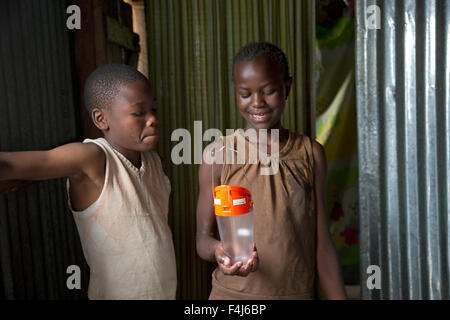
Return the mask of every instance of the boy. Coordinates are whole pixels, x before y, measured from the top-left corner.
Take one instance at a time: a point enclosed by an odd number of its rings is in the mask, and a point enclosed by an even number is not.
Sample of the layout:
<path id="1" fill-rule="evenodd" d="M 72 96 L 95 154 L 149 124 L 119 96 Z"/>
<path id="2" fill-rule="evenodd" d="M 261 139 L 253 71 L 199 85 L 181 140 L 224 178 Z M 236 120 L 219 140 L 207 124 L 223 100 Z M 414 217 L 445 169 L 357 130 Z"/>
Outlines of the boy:
<path id="1" fill-rule="evenodd" d="M 161 161 L 154 149 L 158 140 L 156 102 L 148 80 L 136 70 L 126 65 L 112 64 L 102 66 L 95 70 L 86 81 L 84 99 L 94 123 L 104 134 L 104 138 L 92 140 L 87 139 L 82 143 L 70 143 L 48 151 L 0 152 L 0 180 L 20 179 L 39 180 L 68 177 L 67 185 L 69 204 L 79 232 L 84 254 L 90 269 L 90 280 L 88 292 L 89 299 L 174 299 L 176 290 L 176 263 L 171 232 L 167 223 L 168 203 L 171 186 L 162 169 Z"/>

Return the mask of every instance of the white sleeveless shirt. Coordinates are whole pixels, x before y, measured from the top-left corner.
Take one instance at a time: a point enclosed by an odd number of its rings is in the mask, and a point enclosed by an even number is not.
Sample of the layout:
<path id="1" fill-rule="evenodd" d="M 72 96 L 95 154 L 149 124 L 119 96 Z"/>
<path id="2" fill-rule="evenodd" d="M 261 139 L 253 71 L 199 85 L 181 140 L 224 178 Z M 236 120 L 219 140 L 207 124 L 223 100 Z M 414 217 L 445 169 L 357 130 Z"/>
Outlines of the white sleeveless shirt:
<path id="1" fill-rule="evenodd" d="M 141 153 L 141 168 L 137 169 L 132 163 L 116 150 L 103 138 L 93 140 L 87 139 L 82 143 L 94 143 L 104 150 L 106 160 L 105 181 L 100 197 L 87 209 L 79 212 L 72 210 L 69 192 L 69 180 L 67 184 L 69 202 L 79 233 L 85 258 L 90 268 L 90 279 L 88 291 L 88 299 L 175 299 L 177 281 L 175 256 L 171 231 L 168 225 L 168 205 L 171 188 L 169 180 L 163 171 L 159 156 L 155 151 Z"/>

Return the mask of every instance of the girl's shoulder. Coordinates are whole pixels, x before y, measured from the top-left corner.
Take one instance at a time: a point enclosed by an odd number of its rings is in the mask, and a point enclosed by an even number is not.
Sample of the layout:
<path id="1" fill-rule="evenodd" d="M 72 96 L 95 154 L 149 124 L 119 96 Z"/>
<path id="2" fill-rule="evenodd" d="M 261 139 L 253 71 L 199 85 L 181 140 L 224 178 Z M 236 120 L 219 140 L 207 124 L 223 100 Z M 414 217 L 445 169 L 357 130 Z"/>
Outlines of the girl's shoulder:
<path id="1" fill-rule="evenodd" d="M 321 143 L 307 135 L 305 135 L 294 133 L 294 138 L 295 140 L 293 149 L 296 153 L 297 157 L 307 163 L 311 170 L 315 170 L 317 168 L 322 168 L 326 167 L 327 161 L 326 152 L 324 147 Z"/>
<path id="2" fill-rule="evenodd" d="M 289 133 L 289 138 L 285 148 L 283 148 L 282 153 L 286 158 L 293 158 L 304 159 L 304 157 L 312 157 L 313 153 L 313 149 L 315 140 L 310 137 L 310 136 L 291 131 Z"/>

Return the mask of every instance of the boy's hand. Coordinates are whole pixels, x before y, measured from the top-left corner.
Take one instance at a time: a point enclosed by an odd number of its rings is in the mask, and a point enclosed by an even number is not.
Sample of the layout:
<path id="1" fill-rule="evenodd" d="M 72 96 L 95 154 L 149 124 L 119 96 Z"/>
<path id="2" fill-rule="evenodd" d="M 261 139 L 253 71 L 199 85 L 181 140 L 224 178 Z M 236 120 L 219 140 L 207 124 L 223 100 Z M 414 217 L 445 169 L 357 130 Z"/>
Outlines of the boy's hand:
<path id="1" fill-rule="evenodd" d="M 32 184 L 33 183 L 32 181 L 24 180 L 6 180 L 4 181 L 0 181 L 0 194 L 12 192 L 14 192 L 20 189 L 28 186 Z"/>
<path id="2" fill-rule="evenodd" d="M 259 264 L 259 260 L 255 244 L 253 246 L 253 250 L 252 257 L 248 260 L 245 266 L 242 261 L 240 261 L 231 266 L 231 258 L 227 255 L 223 249 L 222 244 L 219 242 L 215 251 L 215 257 L 220 269 L 224 274 L 229 275 L 236 275 L 244 277 L 248 276 L 249 273 L 257 270 Z"/>

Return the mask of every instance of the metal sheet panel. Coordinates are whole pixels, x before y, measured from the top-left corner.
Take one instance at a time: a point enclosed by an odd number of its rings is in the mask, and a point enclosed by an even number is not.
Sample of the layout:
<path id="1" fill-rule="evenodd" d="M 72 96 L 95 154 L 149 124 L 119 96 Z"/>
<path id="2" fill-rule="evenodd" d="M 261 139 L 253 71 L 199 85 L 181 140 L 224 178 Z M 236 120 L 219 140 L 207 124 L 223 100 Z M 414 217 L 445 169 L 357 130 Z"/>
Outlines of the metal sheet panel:
<path id="1" fill-rule="evenodd" d="M 450 87 L 450 1 L 422 1 L 418 0 L 392 1 L 375 1 L 363 0 L 357 2 L 357 97 L 359 158 L 360 174 L 359 178 L 361 247 L 361 293 L 363 299 L 450 299 L 449 233 L 450 165 Z M 381 267 L 381 289 L 369 289 L 366 284 L 369 276 L 367 269 L 371 264 Z M 374 22 L 373 8 L 379 8 L 380 20 L 379 30 Z"/>
<path id="2" fill-rule="evenodd" d="M 0 149 L 4 151 L 35 150 L 51 148 L 76 139 L 76 119 L 72 88 L 72 64 L 70 56 L 69 32 L 66 26 L 66 2 L 47 0 L 41 1 L 25 0 L 15 1 L 0 1 Z M 14 193 L 0 196 L 0 264 L 1 276 L 0 289 L 2 297 L 9 299 L 66 299 L 86 297 L 88 275 L 74 221 L 67 207 L 64 180 L 55 180 L 37 183 L 27 189 Z M 74 263 L 82 268 L 82 290 L 69 291 L 66 286 L 66 268 Z"/>

